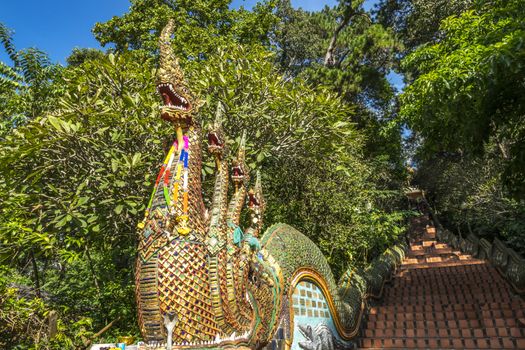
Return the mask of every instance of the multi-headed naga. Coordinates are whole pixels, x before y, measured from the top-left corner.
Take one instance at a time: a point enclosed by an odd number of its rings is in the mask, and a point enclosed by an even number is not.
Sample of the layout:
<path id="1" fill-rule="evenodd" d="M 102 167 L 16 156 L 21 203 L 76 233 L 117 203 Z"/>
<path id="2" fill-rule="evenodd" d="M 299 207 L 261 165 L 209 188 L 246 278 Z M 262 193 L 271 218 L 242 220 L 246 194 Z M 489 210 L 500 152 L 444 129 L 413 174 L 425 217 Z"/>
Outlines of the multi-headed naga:
<path id="1" fill-rule="evenodd" d="M 357 331 L 366 292 L 356 274 L 346 273 L 337 287 L 327 262 L 318 248 L 305 236 L 290 226 L 283 224 L 273 225 L 259 238 L 265 205 L 259 174 L 253 188 L 248 191 L 249 175 L 245 162 L 244 135 L 232 166 L 233 195 L 228 203 L 228 189 L 230 181 L 226 139 L 221 127 L 224 110 L 218 105 L 215 121 L 208 134 L 208 148 L 216 161 L 216 177 L 211 207 L 206 211 L 201 190 L 201 130 L 198 115 L 199 100 L 192 94 L 170 46 L 170 39 L 175 23 L 170 20 L 160 37 L 160 66 L 158 74 L 157 90 L 162 99 L 161 118 L 171 123 L 175 130 L 176 137 L 162 165 L 143 220 L 139 225 L 139 242 L 136 272 L 136 294 L 138 305 L 140 328 L 146 343 L 151 347 L 202 348 L 241 347 L 260 348 L 269 344 L 273 347 L 315 349 L 350 346 L 349 340 Z M 250 227 L 245 230 L 240 229 L 240 216 L 246 200 L 251 219 Z"/>

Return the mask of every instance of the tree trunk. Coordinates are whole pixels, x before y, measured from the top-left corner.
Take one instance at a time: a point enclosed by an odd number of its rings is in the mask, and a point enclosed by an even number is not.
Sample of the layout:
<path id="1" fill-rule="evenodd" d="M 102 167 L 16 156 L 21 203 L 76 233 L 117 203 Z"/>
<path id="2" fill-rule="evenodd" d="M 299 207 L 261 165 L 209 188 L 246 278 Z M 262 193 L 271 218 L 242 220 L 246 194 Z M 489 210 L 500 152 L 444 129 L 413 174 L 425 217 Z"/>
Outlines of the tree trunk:
<path id="1" fill-rule="evenodd" d="M 324 65 L 328 67 L 329 66 L 333 66 L 335 63 L 334 52 L 338 36 L 342 29 L 347 26 L 353 14 L 353 12 L 349 11 L 349 14 L 345 16 L 334 32 L 331 39 L 327 50 L 325 56 L 324 61 Z"/>
<path id="2" fill-rule="evenodd" d="M 33 269 L 33 273 L 35 286 L 35 290 L 36 296 L 40 298 L 41 297 L 41 293 L 40 288 L 41 288 L 37 262 L 33 250 L 31 250 L 31 252 L 30 257 Z"/>
<path id="3" fill-rule="evenodd" d="M 88 261 L 88 265 L 94 281 L 95 286 L 97 290 L 99 296 L 100 298 L 100 288 L 99 284 L 98 279 L 95 272 L 92 259 L 91 258 L 89 251 L 89 247 L 87 246 L 86 245 L 85 254 L 86 252 L 86 257 Z"/>
<path id="4" fill-rule="evenodd" d="M 57 332 L 57 328 L 58 314 L 55 310 L 51 310 L 53 311 L 50 311 L 48 317 L 49 321 L 48 326 L 49 324 L 49 329 L 48 333 L 49 335 L 49 339 L 52 339 L 56 336 Z"/>
<path id="5" fill-rule="evenodd" d="M 344 10 L 343 17 L 340 24 L 336 28 L 333 34 L 326 52 L 324 60 L 324 64 L 326 67 L 335 65 L 335 60 L 334 53 L 338 37 L 340 32 L 348 25 L 350 21 L 356 14 L 355 10 L 352 7 L 352 2 L 348 1 L 345 5 L 340 4 L 339 6 L 347 6 Z"/>

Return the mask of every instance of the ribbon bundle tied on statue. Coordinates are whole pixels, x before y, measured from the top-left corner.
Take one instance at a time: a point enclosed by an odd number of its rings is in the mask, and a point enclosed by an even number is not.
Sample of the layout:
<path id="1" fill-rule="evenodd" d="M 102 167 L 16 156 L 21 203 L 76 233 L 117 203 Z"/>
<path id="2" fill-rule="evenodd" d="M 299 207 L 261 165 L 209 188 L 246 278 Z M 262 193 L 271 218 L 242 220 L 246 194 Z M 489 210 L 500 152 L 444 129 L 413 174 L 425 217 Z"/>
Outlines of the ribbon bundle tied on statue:
<path id="1" fill-rule="evenodd" d="M 186 134 L 183 138 L 184 142 L 184 145 L 180 153 L 179 160 L 177 167 L 175 182 L 178 185 L 182 176 L 183 203 L 182 210 L 183 214 L 177 218 L 178 226 L 177 230 L 179 234 L 186 235 L 190 232 L 190 228 L 188 226 L 188 222 L 189 218 L 188 214 L 189 208 L 188 209 L 189 194 L 188 190 L 189 176 L 189 140 Z M 179 187 L 180 186 L 176 186 L 176 193 L 178 193 Z"/>
<path id="2" fill-rule="evenodd" d="M 145 227 L 146 221 L 149 217 L 150 212 L 154 198 L 159 188 L 160 181 L 163 180 L 163 192 L 166 203 L 169 207 L 170 205 L 169 196 L 167 188 L 168 184 L 171 164 L 173 160 L 176 148 L 178 150 L 178 144 L 175 139 L 163 163 L 160 171 L 156 179 L 154 188 L 153 190 L 145 212 L 144 219 L 137 225 L 138 229 L 144 229 Z"/>

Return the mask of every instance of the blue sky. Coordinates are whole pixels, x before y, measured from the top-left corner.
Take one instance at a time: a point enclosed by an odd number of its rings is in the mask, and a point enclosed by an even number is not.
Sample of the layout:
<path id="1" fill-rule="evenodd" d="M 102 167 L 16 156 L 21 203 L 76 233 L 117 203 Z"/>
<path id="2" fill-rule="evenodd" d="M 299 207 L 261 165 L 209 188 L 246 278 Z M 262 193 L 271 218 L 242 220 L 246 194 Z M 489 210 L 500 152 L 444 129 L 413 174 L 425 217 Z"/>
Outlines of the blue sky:
<path id="1" fill-rule="evenodd" d="M 74 47 L 100 47 L 91 33 L 91 29 L 96 22 L 105 21 L 116 15 L 120 15 L 127 11 L 129 4 L 128 0 L 90 0 L 86 1 L 54 0 L 43 1 L 27 0 L 22 7 L 18 1 L 4 1 L 0 15 L 0 21 L 16 32 L 13 39 L 18 50 L 29 47 L 36 47 L 48 53 L 52 60 L 65 63 L 65 59 L 71 52 Z M 0 59 L 5 60 L 5 56 L 0 55 Z"/>

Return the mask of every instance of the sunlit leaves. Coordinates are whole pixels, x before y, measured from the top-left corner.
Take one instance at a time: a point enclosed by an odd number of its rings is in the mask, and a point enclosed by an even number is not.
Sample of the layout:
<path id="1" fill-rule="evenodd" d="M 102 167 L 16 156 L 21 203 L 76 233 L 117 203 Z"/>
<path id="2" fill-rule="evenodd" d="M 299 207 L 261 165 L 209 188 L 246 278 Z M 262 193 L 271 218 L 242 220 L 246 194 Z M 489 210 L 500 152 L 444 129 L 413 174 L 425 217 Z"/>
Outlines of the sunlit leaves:
<path id="1" fill-rule="evenodd" d="M 218 47 L 231 42 L 239 42 L 245 44 L 260 42 L 268 42 L 268 32 L 274 22 L 272 1 L 255 5 L 252 11 L 229 9 L 231 0 L 221 0 L 211 3 L 205 0 L 177 1 L 145 0 L 133 0 L 129 12 L 119 17 L 115 17 L 104 23 L 97 23 L 93 30 L 96 38 L 104 45 L 111 43 L 115 43 L 117 51 L 128 49 L 143 49 L 154 53 L 158 47 L 158 37 L 161 29 L 167 22 L 168 18 L 176 18 L 176 28 L 175 37 L 177 41 L 176 51 L 179 55 L 196 59 L 204 58 Z"/>
<path id="2" fill-rule="evenodd" d="M 422 46 L 404 60 L 405 69 L 417 72 L 418 78 L 407 87 L 401 99 L 401 114 L 406 122 L 424 138 L 423 150 L 428 156 L 439 151 L 480 153 L 490 137 L 494 137 L 503 147 L 502 157 L 507 159 L 506 163 L 508 188 L 517 195 L 525 188 L 521 180 L 515 181 L 525 170 L 518 154 L 514 153 L 516 142 L 523 147 L 523 127 L 523 118 L 525 107 L 523 80 L 525 76 L 523 61 L 525 50 L 523 44 L 525 33 L 522 23 L 525 18 L 525 9 L 520 1 L 500 1 L 495 4 L 483 4 L 465 12 L 460 16 L 448 18 L 442 22 L 443 39 L 433 45 Z M 513 134 L 509 133 L 511 129 L 518 132 Z"/>
<path id="3" fill-rule="evenodd" d="M 0 22 L 0 39 L 11 62 L 0 62 L 0 138 L 18 126 L 48 110 L 53 104 L 54 98 L 59 91 L 59 86 L 52 81 L 60 76 L 61 67 L 51 63 L 47 55 L 43 51 L 33 48 L 17 51 L 13 42 L 12 33 L 4 24 Z"/>
<path id="4" fill-rule="evenodd" d="M 62 266 L 62 275 L 67 273 L 69 281 L 54 280 L 54 273 L 50 274 L 53 290 L 71 315 L 98 316 L 101 309 L 111 310 L 116 301 L 98 304 L 98 310 L 87 310 L 84 301 L 91 297 L 91 304 L 102 296 L 93 281 L 103 286 L 109 277 L 93 275 L 102 271 L 119 271 L 119 279 L 130 279 L 130 268 L 116 267 L 121 262 L 124 250 L 129 250 L 124 259 L 132 259 L 135 242 L 135 224 L 144 210 L 144 201 L 151 188 L 150 177 L 164 151 L 158 146 L 170 129 L 159 132 L 156 111 L 157 101 L 155 97 L 151 62 L 138 52 L 125 55 L 111 56 L 95 61 L 89 61 L 68 69 L 68 73 L 61 82 L 65 91 L 53 113 L 39 116 L 7 137 L 0 151 L 0 161 L 3 181 L 0 188 L 5 207 L 0 218 L 0 252 L 14 264 L 24 264 L 33 253 L 40 261 L 51 261 L 53 267 Z M 62 290 L 64 283 L 70 283 L 74 273 L 80 273 L 91 284 L 83 287 L 84 291 L 73 288 Z M 83 300 L 75 304 L 66 300 L 72 294 Z M 98 317 L 96 327 L 102 327 L 102 319 Z M 89 249 L 91 257 L 86 261 Z"/>

